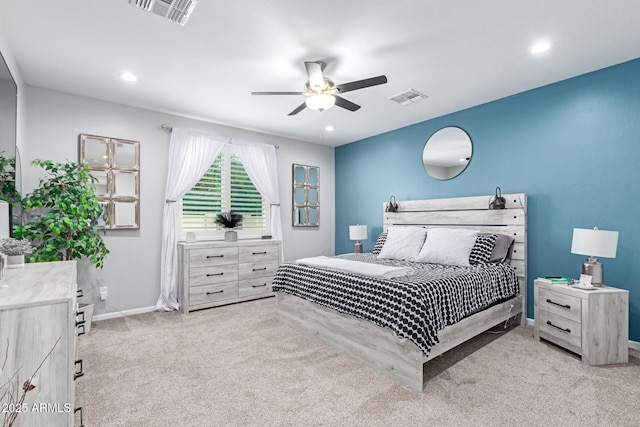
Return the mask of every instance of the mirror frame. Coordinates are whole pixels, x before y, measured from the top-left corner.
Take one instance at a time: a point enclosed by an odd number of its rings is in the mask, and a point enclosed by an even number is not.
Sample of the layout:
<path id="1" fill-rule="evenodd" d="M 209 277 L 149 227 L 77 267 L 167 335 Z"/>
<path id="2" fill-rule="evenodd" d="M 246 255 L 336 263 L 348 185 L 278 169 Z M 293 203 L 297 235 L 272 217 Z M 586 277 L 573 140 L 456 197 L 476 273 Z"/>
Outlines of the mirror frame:
<path id="1" fill-rule="evenodd" d="M 93 140 L 105 141 L 106 147 L 106 163 L 88 163 L 91 172 L 105 172 L 107 179 L 106 194 L 98 194 L 98 201 L 104 206 L 104 210 L 108 223 L 99 223 L 97 228 L 108 229 L 140 229 L 140 142 L 128 140 L 85 134 L 79 134 L 79 162 L 85 162 L 88 144 Z M 118 157 L 118 148 L 124 144 L 133 149 L 134 157 L 133 165 L 119 166 L 115 161 Z M 133 175 L 133 188 L 128 188 L 133 191 L 128 191 L 124 194 L 118 191 L 118 176 Z M 131 219 L 124 222 L 120 221 L 120 216 L 117 209 L 120 204 L 133 206 L 133 214 Z"/>
<path id="2" fill-rule="evenodd" d="M 316 166 L 303 165 L 294 163 L 292 167 L 292 225 L 295 227 L 319 227 L 320 223 L 320 168 Z M 311 203 L 309 197 L 309 190 L 315 190 L 316 194 L 316 198 L 315 203 Z M 316 178 L 315 183 L 309 181 L 310 171 L 315 172 Z M 296 193 L 300 194 L 300 189 L 304 194 L 302 202 L 296 198 Z M 304 171 L 303 177 L 299 177 L 295 174 L 298 169 Z"/>
<path id="3" fill-rule="evenodd" d="M 436 180 L 445 181 L 455 178 L 464 172 L 470 164 L 473 154 L 473 141 L 467 132 L 462 128 L 455 126 L 447 126 L 439 129 L 430 136 L 425 143 L 422 154 L 422 163 L 425 170 L 428 175 Z M 442 166 L 429 164 L 425 159 L 429 154 L 433 154 L 434 144 L 441 144 L 466 143 L 464 148 L 456 147 L 451 148 L 447 152 L 438 146 L 439 154 L 445 154 L 438 159 L 446 164 Z M 431 147 L 428 146 L 431 141 Z"/>
<path id="4" fill-rule="evenodd" d="M 17 140 L 18 94 L 18 88 L 17 83 L 4 57 L 0 51 L 0 80 L 3 82 L 0 89 L 0 97 L 2 116 L 0 120 L 0 156 L 13 161 L 13 166 L 7 166 L 2 172 L 3 177 L 6 181 L 3 189 L 9 191 L 0 200 L 6 200 L 7 206 L 6 223 L 1 224 L 2 237 L 13 236 L 13 225 L 21 225 L 22 215 L 22 207 L 20 202 L 16 202 L 16 197 L 19 198 L 22 193 L 21 184 L 21 165 Z"/>

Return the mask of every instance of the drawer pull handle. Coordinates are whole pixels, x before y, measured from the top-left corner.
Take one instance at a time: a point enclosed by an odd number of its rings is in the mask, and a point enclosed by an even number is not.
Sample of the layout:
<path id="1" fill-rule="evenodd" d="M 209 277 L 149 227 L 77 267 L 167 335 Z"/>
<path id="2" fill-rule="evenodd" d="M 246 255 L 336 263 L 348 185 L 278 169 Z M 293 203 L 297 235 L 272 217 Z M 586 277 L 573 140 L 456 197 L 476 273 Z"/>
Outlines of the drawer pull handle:
<path id="1" fill-rule="evenodd" d="M 85 318 L 85 312 L 83 311 L 81 312 L 76 312 L 76 316 L 78 319 L 75 323 L 76 326 L 83 325 L 86 323 Z"/>
<path id="2" fill-rule="evenodd" d="M 74 380 L 83 376 L 84 374 L 83 364 L 83 360 L 81 359 L 75 361 L 76 368 L 76 372 L 74 374 Z M 79 371 L 77 367 L 77 366 L 79 365 Z"/>
<path id="3" fill-rule="evenodd" d="M 251 270 L 255 272 L 256 271 L 267 270 L 267 268 L 265 267 L 261 268 L 254 268 Z"/>
<path id="4" fill-rule="evenodd" d="M 206 274 L 207 277 L 216 276 L 220 276 L 224 274 L 224 272 L 220 272 L 222 273 L 212 273 Z"/>
<path id="5" fill-rule="evenodd" d="M 83 291 L 82 289 L 78 289 L 77 292 L 77 297 L 82 297 L 84 296 Z"/>
<path id="6" fill-rule="evenodd" d="M 547 299 L 546 302 L 552 304 L 556 305 L 563 308 L 569 309 L 572 307 L 568 304 L 565 305 L 557 303 L 551 300 L 552 299 Z"/>
<path id="7" fill-rule="evenodd" d="M 253 288 L 263 287 L 267 286 L 267 283 L 263 283 L 265 284 L 257 285 L 252 285 Z"/>
<path id="8" fill-rule="evenodd" d="M 224 292 L 223 290 L 219 290 L 219 291 L 206 292 L 206 295 L 210 295 L 222 293 Z"/>
<path id="9" fill-rule="evenodd" d="M 571 330 L 568 328 L 562 328 L 553 324 L 551 321 L 546 321 L 547 325 L 551 326 L 562 331 L 567 333 L 571 333 Z"/>
<path id="10" fill-rule="evenodd" d="M 83 427 L 84 426 L 83 421 L 83 411 L 82 407 L 78 407 L 74 409 L 74 415 L 79 412 L 80 414 L 80 422 L 79 427 Z"/>
<path id="11" fill-rule="evenodd" d="M 85 334 L 86 333 L 85 329 L 85 325 L 83 324 L 81 324 L 77 326 L 78 331 L 77 336 L 80 336 Z"/>
<path id="12" fill-rule="evenodd" d="M 267 251 L 262 251 L 264 252 L 253 252 L 252 255 L 254 255 L 267 254 Z"/>
<path id="13" fill-rule="evenodd" d="M 206 257 L 207 259 L 216 258 L 222 258 L 225 256 L 223 255 L 207 255 Z"/>

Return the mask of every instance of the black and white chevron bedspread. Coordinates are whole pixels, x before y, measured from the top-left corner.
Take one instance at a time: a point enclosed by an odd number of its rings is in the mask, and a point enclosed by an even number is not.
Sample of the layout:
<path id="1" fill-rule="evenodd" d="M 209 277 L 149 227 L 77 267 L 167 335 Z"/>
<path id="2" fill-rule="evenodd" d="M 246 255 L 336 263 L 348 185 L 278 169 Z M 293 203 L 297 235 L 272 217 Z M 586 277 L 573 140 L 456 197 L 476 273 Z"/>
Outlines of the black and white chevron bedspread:
<path id="1" fill-rule="evenodd" d="M 411 266 L 417 271 L 415 275 L 391 279 L 380 279 L 311 267 L 293 263 L 285 263 L 280 266 L 273 281 L 273 290 L 297 296 L 315 303 L 358 318 L 370 321 L 382 327 L 391 329 L 399 339 L 410 339 L 427 355 L 432 347 L 438 343 L 438 331 L 461 320 L 465 317 L 494 303 L 517 295 L 520 290 L 514 268 L 506 264 L 487 264 L 470 267 L 459 267 L 390 260 L 379 260 L 372 253 L 343 255 L 339 257 L 351 260 L 397 266 Z"/>

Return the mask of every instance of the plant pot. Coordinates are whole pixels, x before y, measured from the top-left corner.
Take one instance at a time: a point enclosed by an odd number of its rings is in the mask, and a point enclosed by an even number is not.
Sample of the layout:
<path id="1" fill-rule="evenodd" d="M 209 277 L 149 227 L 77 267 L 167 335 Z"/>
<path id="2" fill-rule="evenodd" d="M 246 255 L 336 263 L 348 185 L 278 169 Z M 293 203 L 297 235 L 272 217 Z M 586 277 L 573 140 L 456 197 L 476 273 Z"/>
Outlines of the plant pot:
<path id="1" fill-rule="evenodd" d="M 24 267 L 24 260 L 25 262 L 24 254 L 20 255 L 7 255 L 7 263 L 6 268 L 20 268 Z"/>
<path id="2" fill-rule="evenodd" d="M 225 231 L 225 241 L 232 242 L 233 242 L 237 241 L 237 232 L 233 230 L 229 230 Z"/>

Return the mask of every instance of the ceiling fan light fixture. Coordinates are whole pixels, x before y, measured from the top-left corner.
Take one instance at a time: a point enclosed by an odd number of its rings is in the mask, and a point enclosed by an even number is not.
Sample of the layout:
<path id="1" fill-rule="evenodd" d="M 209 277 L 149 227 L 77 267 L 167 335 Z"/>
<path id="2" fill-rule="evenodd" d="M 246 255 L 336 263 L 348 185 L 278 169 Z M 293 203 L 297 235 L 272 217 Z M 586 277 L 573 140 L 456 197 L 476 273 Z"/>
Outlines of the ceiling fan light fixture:
<path id="1" fill-rule="evenodd" d="M 308 97 L 305 101 L 306 106 L 312 110 L 323 111 L 330 108 L 334 106 L 336 101 L 334 96 L 329 94 L 323 93 L 319 93 L 321 94 L 312 95 Z"/>

